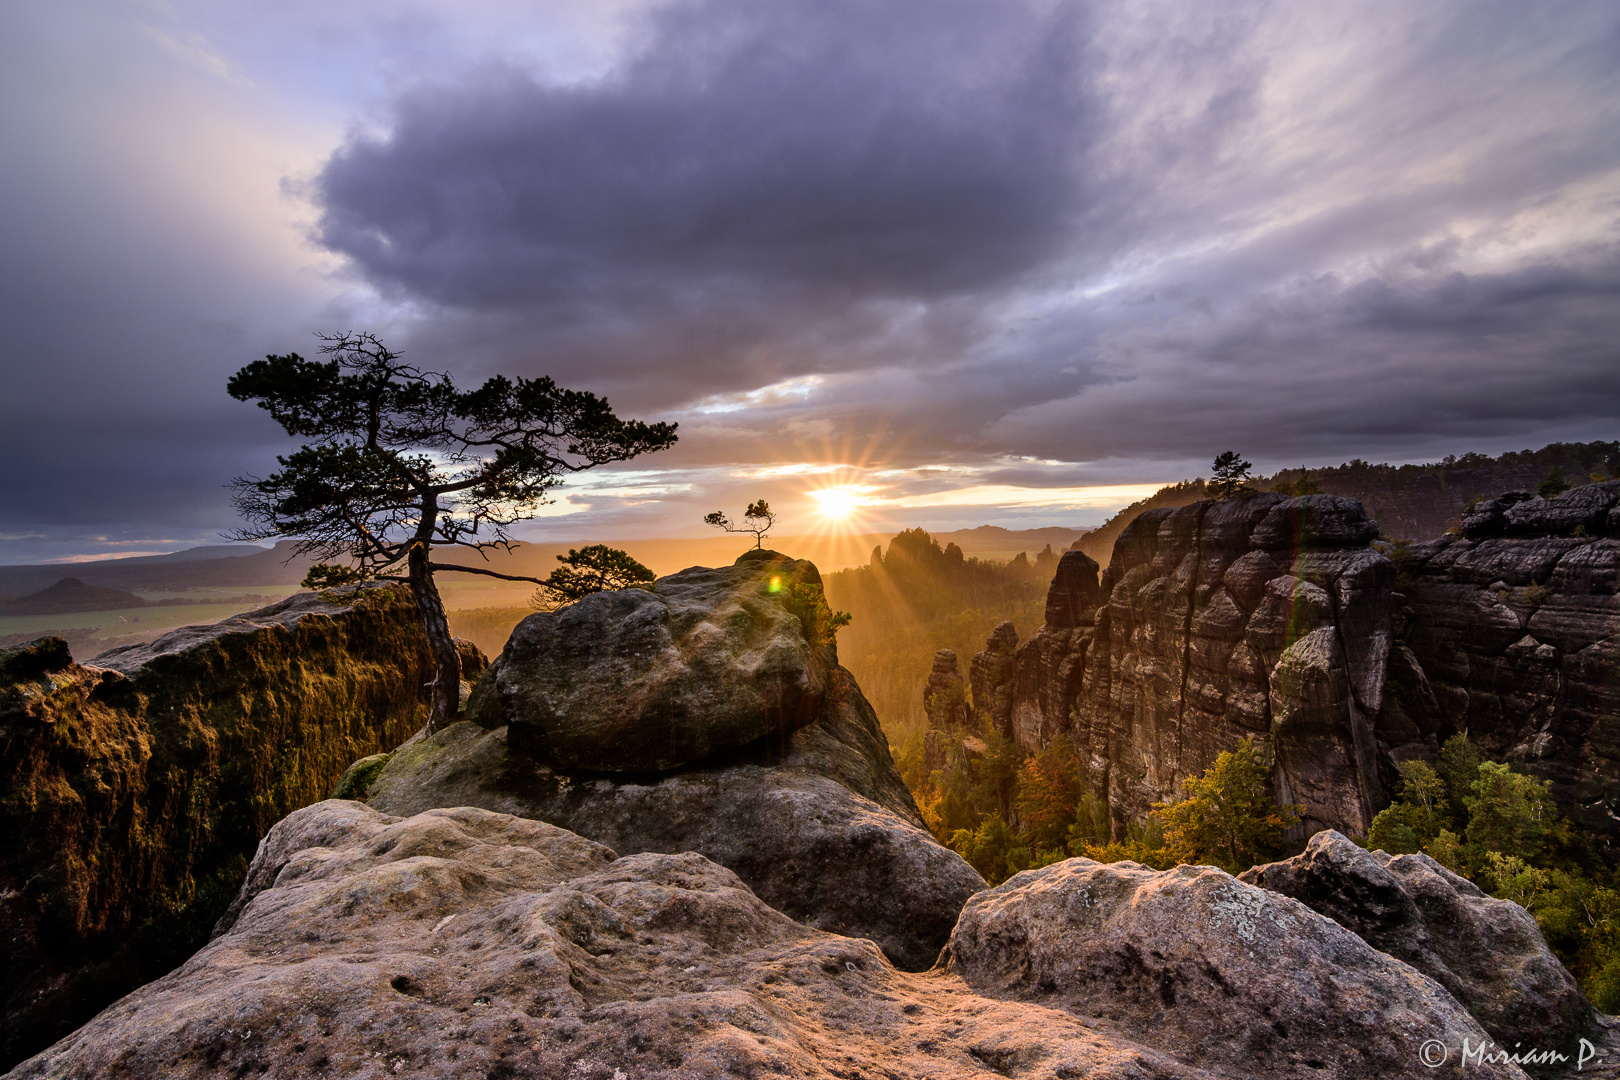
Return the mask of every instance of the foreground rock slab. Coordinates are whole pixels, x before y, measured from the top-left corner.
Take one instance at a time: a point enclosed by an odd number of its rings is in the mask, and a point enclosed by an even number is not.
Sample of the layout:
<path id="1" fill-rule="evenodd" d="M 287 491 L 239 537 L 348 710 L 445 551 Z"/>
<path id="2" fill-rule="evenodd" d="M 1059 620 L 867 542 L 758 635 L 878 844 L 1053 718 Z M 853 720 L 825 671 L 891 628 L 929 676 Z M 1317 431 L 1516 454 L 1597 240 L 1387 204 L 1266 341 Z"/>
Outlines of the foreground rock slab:
<path id="1" fill-rule="evenodd" d="M 1192 1069 L 1147 1046 L 1099 1032 L 1074 1017 L 1041 1006 L 982 998 L 951 973 L 899 973 L 872 945 L 799 926 L 752 895 L 734 874 L 695 854 L 615 856 L 606 848 L 542 823 L 466 808 L 395 819 L 353 802 L 329 801 L 292 814 L 272 831 L 258 851 L 230 927 L 182 968 L 126 997 L 81 1029 L 9 1074 L 17 1080 L 69 1076 L 163 1077 L 522 1077 L 603 1080 L 745 1076 L 935 1078 L 1006 1076 L 1150 1080 L 1230 1075 Z"/>
<path id="2" fill-rule="evenodd" d="M 1335 831 L 1317 833 L 1300 856 L 1248 870 L 1239 879 L 1293 898 L 1363 938 L 1370 946 L 1402 960 L 1442 984 L 1502 1046 L 1568 1047 L 1590 1033 L 1597 1017 L 1570 974 L 1548 948 L 1532 914 L 1515 903 L 1486 896 L 1478 887 L 1422 854 L 1393 856 L 1365 850 Z"/>
<path id="3" fill-rule="evenodd" d="M 1460 1064 L 1462 1040 L 1479 1047 L 1490 1035 L 1438 984 L 1410 966 L 1376 950 L 1337 923 L 1284 896 L 1246 884 L 1213 867 L 1183 866 L 1160 873 L 1131 862 L 1109 864 L 1075 859 L 1018 875 L 968 902 L 941 963 L 985 996 L 1050 1005 L 1117 1036 L 1146 1042 L 1186 1063 L 1225 1075 L 1264 1078 L 1315 1076 L 1371 1079 L 1414 1076 L 1521 1077 L 1525 1073 L 1513 1064 Z M 1450 1049 L 1449 1061 L 1431 1070 L 1419 1055 L 1430 1041 Z"/>
<path id="4" fill-rule="evenodd" d="M 895 766 L 876 715 L 803 600 L 820 582 L 814 565 L 755 550 L 723 569 L 694 568 L 660 580 L 650 589 L 597 594 L 565 609 L 527 618 L 471 695 L 466 721 L 403 745 L 363 786 L 370 806 L 395 815 L 413 815 L 435 807 L 470 806 L 547 821 L 626 853 L 696 851 L 735 872 L 762 900 L 803 924 L 877 942 L 893 964 L 916 972 L 932 966 L 966 899 L 987 885 L 961 856 L 934 841 Z"/>

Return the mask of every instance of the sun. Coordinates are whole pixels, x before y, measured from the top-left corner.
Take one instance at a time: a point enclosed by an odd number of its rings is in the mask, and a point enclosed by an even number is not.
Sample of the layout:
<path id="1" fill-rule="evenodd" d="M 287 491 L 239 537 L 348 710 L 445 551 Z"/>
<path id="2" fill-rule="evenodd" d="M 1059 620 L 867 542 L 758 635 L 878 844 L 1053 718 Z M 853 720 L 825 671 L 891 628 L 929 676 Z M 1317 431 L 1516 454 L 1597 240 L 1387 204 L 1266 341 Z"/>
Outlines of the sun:
<path id="1" fill-rule="evenodd" d="M 817 500 L 819 511 L 823 516 L 833 520 L 841 520 L 846 518 L 858 508 L 864 501 L 860 493 L 847 487 L 836 487 L 809 492 L 811 496 Z"/>
<path id="2" fill-rule="evenodd" d="M 811 491 L 807 493 L 815 502 L 818 513 L 824 522 L 842 532 L 859 523 L 862 513 L 869 508 L 873 501 L 866 488 L 858 484 L 843 484 Z"/>

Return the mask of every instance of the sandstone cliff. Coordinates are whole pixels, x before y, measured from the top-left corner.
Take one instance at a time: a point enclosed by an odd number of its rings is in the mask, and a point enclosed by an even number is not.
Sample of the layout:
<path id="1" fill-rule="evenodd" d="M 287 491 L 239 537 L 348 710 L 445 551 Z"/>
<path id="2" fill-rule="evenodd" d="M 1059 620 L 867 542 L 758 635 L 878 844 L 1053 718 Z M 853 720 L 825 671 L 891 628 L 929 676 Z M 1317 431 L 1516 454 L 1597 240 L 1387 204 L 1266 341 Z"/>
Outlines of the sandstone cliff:
<path id="1" fill-rule="evenodd" d="M 1363 835 L 1396 781 L 1395 763 L 1409 757 L 1433 758 L 1446 736 L 1464 731 L 1496 759 L 1514 760 L 1551 782 L 1560 808 L 1584 828 L 1620 836 L 1620 693 L 1615 678 L 1620 540 L 1620 481 L 1579 487 L 1551 499 L 1513 493 L 1476 507 L 1457 536 L 1416 545 L 1372 543 L 1379 530 L 1355 501 L 1324 494 L 1297 499 L 1264 494 L 1144 512 L 1119 536 L 1106 574 L 1083 552 L 1067 552 L 1051 585 L 1046 624 L 1021 646 L 1004 625 L 970 665 L 974 707 L 1030 751 L 1069 738 L 1088 765 L 1093 789 L 1108 798 L 1116 827 L 1135 820 L 1247 735 L 1258 735 L 1272 751 L 1278 800 L 1303 805 L 1302 837 L 1324 826 Z M 951 677 L 943 658 L 934 675 L 941 692 Z"/>
<path id="2" fill-rule="evenodd" d="M 1516 493 L 1479 506 L 1463 523 L 1463 537 L 1443 537 L 1401 553 L 1403 602 L 1396 613 L 1406 650 L 1391 658 L 1392 677 L 1399 673 L 1399 686 L 1384 726 L 1398 757 L 1421 752 L 1423 730 L 1466 731 L 1493 759 L 1514 761 L 1550 784 L 1561 811 L 1581 827 L 1620 840 L 1620 534 L 1620 481 L 1579 487 L 1550 500 Z"/>
<path id="3" fill-rule="evenodd" d="M 6 787 L 0 812 L 0 969 L 7 972 L 0 1065 L 8 1065 L 72 1029 L 122 993 L 172 967 L 200 945 L 234 892 L 260 837 L 285 814 L 323 798 L 350 761 L 404 741 L 425 719 L 426 644 L 407 594 L 381 586 L 330 600 L 307 593 L 215 625 L 180 628 L 149 644 L 113 650 L 89 665 L 75 664 L 62 641 L 49 638 L 0 654 L 0 766 Z"/>

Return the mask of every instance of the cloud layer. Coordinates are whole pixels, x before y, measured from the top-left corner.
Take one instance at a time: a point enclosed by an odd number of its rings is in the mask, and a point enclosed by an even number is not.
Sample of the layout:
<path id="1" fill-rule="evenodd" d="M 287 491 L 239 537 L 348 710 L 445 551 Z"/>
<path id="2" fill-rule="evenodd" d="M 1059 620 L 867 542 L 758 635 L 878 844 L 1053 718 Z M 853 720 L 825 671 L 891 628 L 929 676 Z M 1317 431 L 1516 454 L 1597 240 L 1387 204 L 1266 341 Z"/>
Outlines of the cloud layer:
<path id="1" fill-rule="evenodd" d="M 555 87 L 516 70 L 487 71 L 400 97 L 388 131 L 350 140 L 318 179 L 323 243 L 351 258 L 368 280 L 437 306 L 440 317 L 426 339 L 443 348 L 472 324 L 538 364 L 619 384 L 640 406 L 670 409 L 811 374 L 832 375 L 816 397 L 729 418 L 732 431 L 779 432 L 783 414 L 821 418 L 847 437 L 898 425 L 917 460 L 950 453 L 1197 459 L 1236 439 L 1259 455 L 1420 453 L 1461 440 L 1510 441 L 1613 425 L 1617 258 L 1617 16 L 1600 4 L 1529 10 L 1520 5 L 1031 5 L 705 1 L 659 8 L 622 65 L 596 83 Z M 716 440 L 703 456 L 718 463 L 734 452 Z"/>
<path id="2" fill-rule="evenodd" d="M 1264 467 L 1516 448 L 1563 438 L 1615 437 L 1620 403 L 1620 14 L 1607 2 L 1227 3 L 1029 0 L 667 0 L 609 6 L 412 3 L 220 7 L 182 0 L 149 17 L 105 0 L 77 0 L 5 15 L 7 160 L 0 223 L 7 246 L 0 450 L 12 464 L 0 517 L 0 561 L 106 535 L 134 542 L 229 527 L 221 485 L 285 445 L 275 430 L 222 395 L 228 372 L 264 352 L 306 348 L 311 330 L 373 327 L 422 362 L 472 381 L 499 370 L 606 392 L 623 413 L 682 422 L 683 442 L 547 527 L 688 532 L 692 508 L 758 496 L 764 469 L 827 460 L 921 516 L 952 488 L 1008 492 L 1008 510 L 1088 505 L 1031 491 L 1175 480 L 1232 446 Z"/>

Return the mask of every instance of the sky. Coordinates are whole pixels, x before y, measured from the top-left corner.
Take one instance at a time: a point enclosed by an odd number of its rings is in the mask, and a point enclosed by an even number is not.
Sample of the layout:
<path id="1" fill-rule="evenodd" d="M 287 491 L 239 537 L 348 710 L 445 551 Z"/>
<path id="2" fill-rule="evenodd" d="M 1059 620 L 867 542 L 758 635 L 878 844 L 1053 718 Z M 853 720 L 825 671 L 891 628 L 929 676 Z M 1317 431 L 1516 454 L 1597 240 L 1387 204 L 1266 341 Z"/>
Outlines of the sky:
<path id="1" fill-rule="evenodd" d="M 839 528 L 1092 525 L 1163 483 L 1207 473 L 1214 454 L 1236 448 L 1263 470 L 1350 460 L 1413 461 L 1620 435 L 1620 9 L 1602 2 L 1007 0 L 276 0 L 58 0 L 0 7 L 0 559 L 3 563 L 156 552 L 212 542 L 238 524 L 226 486 L 295 447 L 268 416 L 224 393 L 231 372 L 266 353 L 314 353 L 319 331 L 372 330 L 412 361 L 473 386 L 494 374 L 542 376 L 608 397 L 620 415 L 680 424 L 674 449 L 573 478 L 519 535 L 557 540 L 702 535 L 704 513 L 768 498 L 789 534 Z"/>

